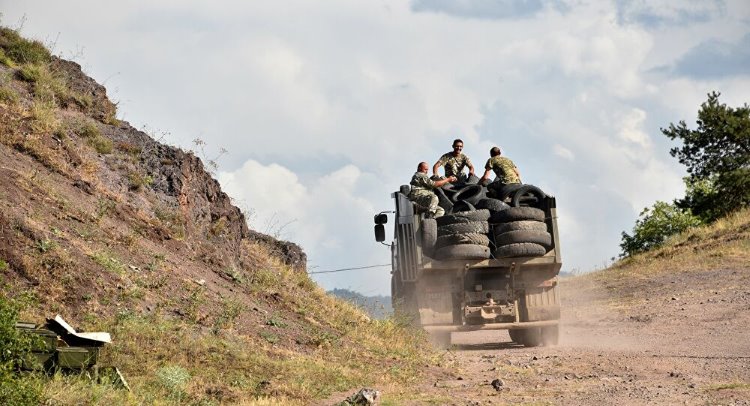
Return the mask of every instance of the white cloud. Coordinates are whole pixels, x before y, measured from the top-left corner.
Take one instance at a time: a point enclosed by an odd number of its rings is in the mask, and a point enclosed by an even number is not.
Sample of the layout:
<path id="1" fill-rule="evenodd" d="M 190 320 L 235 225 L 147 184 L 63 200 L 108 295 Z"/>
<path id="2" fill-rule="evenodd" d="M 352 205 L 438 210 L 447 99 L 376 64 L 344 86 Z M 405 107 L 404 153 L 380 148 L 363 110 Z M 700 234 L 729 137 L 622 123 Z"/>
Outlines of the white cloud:
<path id="1" fill-rule="evenodd" d="M 563 158 L 567 160 L 571 161 L 575 160 L 575 156 L 573 152 L 570 150 L 564 147 L 559 144 L 555 144 L 553 147 L 554 154 Z"/>
<path id="2" fill-rule="evenodd" d="M 648 149 L 651 144 L 648 135 L 643 131 L 642 126 L 646 118 L 646 113 L 642 110 L 634 108 L 624 114 L 620 121 L 620 126 L 621 128 L 619 134 L 621 138 L 628 142 L 636 144 L 644 149 Z"/>

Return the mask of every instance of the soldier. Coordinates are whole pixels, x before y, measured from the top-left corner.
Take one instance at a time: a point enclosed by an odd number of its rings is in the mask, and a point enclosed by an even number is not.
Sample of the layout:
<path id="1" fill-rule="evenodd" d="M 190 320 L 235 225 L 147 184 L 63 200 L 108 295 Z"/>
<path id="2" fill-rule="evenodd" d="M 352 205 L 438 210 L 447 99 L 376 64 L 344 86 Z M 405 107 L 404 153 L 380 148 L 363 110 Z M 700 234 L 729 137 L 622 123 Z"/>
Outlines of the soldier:
<path id="1" fill-rule="evenodd" d="M 501 156 L 501 149 L 498 147 L 493 147 L 490 151 L 491 158 L 489 158 L 485 166 L 485 172 L 483 176 L 480 180 L 480 184 L 484 184 L 489 178 L 491 171 L 494 171 L 497 177 L 496 181 L 502 184 L 521 183 L 519 170 L 513 162 L 509 158 Z"/>
<path id="2" fill-rule="evenodd" d="M 429 168 L 427 162 L 420 162 L 417 169 L 410 182 L 411 188 L 408 197 L 413 202 L 419 207 L 427 211 L 427 216 L 435 218 L 444 215 L 444 209 L 438 206 L 439 199 L 432 189 L 440 187 L 448 183 L 456 182 L 457 178 L 453 176 L 438 180 L 432 180 L 427 176 Z"/>
<path id="3" fill-rule="evenodd" d="M 452 146 L 454 151 L 443 154 L 433 166 L 433 174 L 437 176 L 440 165 L 445 167 L 445 177 L 455 176 L 456 177 L 462 177 L 462 171 L 464 167 L 469 167 L 469 176 L 474 176 L 474 168 L 469 158 L 461 152 L 463 149 L 463 141 L 460 139 L 454 139 Z"/>

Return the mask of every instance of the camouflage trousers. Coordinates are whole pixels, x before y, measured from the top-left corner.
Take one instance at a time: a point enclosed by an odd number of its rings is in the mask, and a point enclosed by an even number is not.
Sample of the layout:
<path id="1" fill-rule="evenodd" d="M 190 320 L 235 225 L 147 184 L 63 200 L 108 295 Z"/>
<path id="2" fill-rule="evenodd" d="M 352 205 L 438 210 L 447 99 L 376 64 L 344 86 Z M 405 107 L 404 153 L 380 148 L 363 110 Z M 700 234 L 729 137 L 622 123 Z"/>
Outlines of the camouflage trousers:
<path id="1" fill-rule="evenodd" d="M 436 194 L 430 191 L 422 190 L 418 190 L 409 194 L 409 199 L 414 202 L 417 207 L 420 211 L 426 212 L 435 218 L 444 215 L 445 213 L 444 209 L 438 205 L 439 200 Z"/>

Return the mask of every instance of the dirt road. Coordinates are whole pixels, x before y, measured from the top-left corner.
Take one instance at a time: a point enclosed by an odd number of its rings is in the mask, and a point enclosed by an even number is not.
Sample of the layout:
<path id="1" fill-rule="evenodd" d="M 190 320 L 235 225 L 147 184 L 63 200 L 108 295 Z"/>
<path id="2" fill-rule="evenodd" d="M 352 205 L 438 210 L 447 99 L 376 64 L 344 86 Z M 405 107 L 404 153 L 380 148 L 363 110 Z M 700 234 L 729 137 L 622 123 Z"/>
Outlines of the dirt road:
<path id="1" fill-rule="evenodd" d="M 453 349 L 446 352 L 446 361 L 453 364 L 456 375 L 451 378 L 436 378 L 425 391 L 436 392 L 445 404 L 464 405 L 506 404 L 647 405 L 705 404 L 750 405 L 750 269 L 725 269 L 721 270 L 681 273 L 678 278 L 668 274 L 649 281 L 596 281 L 586 278 L 571 278 L 562 282 L 563 311 L 560 344 L 555 347 L 524 348 L 511 342 L 506 331 L 491 331 L 453 334 Z"/>

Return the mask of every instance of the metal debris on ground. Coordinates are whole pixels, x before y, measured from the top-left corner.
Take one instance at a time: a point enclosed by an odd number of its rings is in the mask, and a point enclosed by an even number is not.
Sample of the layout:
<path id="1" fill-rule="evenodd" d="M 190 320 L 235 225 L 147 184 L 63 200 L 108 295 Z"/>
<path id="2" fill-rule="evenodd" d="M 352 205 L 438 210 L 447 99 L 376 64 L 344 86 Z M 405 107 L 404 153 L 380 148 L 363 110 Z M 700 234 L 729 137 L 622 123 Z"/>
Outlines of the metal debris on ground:
<path id="1" fill-rule="evenodd" d="M 100 347 L 111 342 L 111 334 L 104 332 L 78 332 L 65 321 L 61 316 L 57 315 L 54 319 L 47 319 L 46 324 L 39 326 L 31 322 L 19 322 L 15 324 L 16 329 L 39 338 L 26 359 L 20 366 L 22 369 L 49 372 L 60 370 L 74 370 L 91 371 L 99 382 L 109 382 L 116 387 L 131 390 L 120 372 L 116 367 L 97 368 Z"/>

